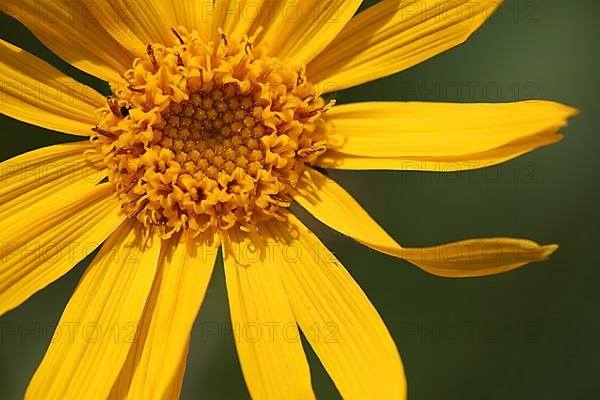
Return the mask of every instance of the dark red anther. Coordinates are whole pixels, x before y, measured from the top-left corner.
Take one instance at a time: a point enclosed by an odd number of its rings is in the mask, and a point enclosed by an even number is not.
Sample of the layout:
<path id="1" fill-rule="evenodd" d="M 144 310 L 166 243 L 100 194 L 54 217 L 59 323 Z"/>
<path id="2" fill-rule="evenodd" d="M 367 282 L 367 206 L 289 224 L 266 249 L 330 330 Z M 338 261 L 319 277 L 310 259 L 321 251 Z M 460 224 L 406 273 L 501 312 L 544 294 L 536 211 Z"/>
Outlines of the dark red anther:
<path id="1" fill-rule="evenodd" d="M 182 57 L 181 56 L 179 52 L 174 53 L 176 54 L 177 58 L 177 66 L 183 67 L 184 66 L 184 62 Z"/>
<path id="2" fill-rule="evenodd" d="M 157 70 L 159 66 L 156 58 L 154 52 L 152 45 L 148 45 L 146 51 L 149 57 L 151 62 L 153 65 L 155 69 L 155 71 Z"/>
<path id="3" fill-rule="evenodd" d="M 117 139 L 118 136 L 115 134 L 106 130 L 102 129 L 98 127 L 94 127 L 93 129 L 92 127 L 92 131 L 97 133 L 101 135 L 109 138 L 114 140 Z"/>
<path id="4" fill-rule="evenodd" d="M 181 45 L 185 44 L 184 40 L 182 38 L 175 28 L 171 28 L 171 31 L 176 37 L 180 43 Z"/>

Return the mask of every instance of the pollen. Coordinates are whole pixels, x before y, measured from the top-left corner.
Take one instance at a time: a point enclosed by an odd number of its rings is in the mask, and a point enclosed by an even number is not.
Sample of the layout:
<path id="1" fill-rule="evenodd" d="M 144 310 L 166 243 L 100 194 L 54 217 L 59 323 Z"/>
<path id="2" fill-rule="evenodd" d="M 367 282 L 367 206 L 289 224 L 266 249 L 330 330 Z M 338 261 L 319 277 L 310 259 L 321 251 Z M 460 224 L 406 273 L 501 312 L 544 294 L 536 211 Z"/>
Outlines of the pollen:
<path id="1" fill-rule="evenodd" d="M 307 81 L 304 67 L 289 60 L 283 61 L 268 55 L 268 47 L 253 45 L 254 38 L 248 37 L 238 40 L 223 33 L 219 40 L 204 41 L 195 30 L 189 33 L 181 26 L 174 31 L 178 43 L 171 47 L 158 44 L 149 45 L 146 50 L 147 56 L 136 59 L 131 69 L 124 73 L 125 85 L 112 85 L 112 95 L 104 108 L 97 111 L 98 124 L 92 139 L 103 156 L 108 169 L 109 181 L 113 183 L 123 209 L 130 218 L 135 218 L 147 228 L 157 227 L 163 239 L 183 230 L 198 234 L 210 228 L 229 229 L 236 227 L 245 231 L 254 231 L 259 222 L 274 218 L 283 219 L 298 181 L 308 165 L 326 150 L 326 125 L 322 116 L 332 105 L 319 96 L 315 87 Z"/>

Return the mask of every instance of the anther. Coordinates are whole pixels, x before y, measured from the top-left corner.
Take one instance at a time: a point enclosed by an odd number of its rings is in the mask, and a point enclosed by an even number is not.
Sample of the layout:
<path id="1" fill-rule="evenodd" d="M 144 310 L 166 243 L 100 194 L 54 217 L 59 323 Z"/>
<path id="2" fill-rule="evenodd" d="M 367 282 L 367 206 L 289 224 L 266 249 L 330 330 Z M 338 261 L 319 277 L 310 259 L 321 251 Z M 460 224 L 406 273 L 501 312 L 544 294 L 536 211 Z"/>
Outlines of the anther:
<path id="1" fill-rule="evenodd" d="M 98 127 L 95 127 L 91 129 L 92 131 L 97 133 L 101 135 L 109 138 L 114 140 L 118 138 L 119 137 L 115 134 L 106 130 L 102 129 Z"/>
<path id="2" fill-rule="evenodd" d="M 131 154 L 135 151 L 134 150 L 133 148 L 121 148 L 115 152 L 116 155 Z"/>
<path id="3" fill-rule="evenodd" d="M 121 117 L 125 118 L 130 115 L 129 114 L 130 108 L 126 106 L 122 106 L 119 111 L 120 111 L 120 113 Z"/>
<path id="4" fill-rule="evenodd" d="M 221 38 L 224 42 L 226 46 L 230 46 L 228 45 L 227 36 L 224 34 L 226 33 L 221 32 L 220 37 L 221 35 Z"/>
<path id="5" fill-rule="evenodd" d="M 289 207 L 291 204 L 289 200 L 287 200 L 280 196 L 272 194 L 271 196 L 270 194 L 271 199 L 273 200 L 279 205 L 283 207 Z"/>
<path id="6" fill-rule="evenodd" d="M 133 85 L 128 85 L 128 89 L 133 92 L 141 93 L 145 93 L 145 89 L 143 88 L 137 88 Z"/>
<path id="7" fill-rule="evenodd" d="M 320 154 L 324 153 L 327 149 L 326 145 L 323 143 L 315 143 L 308 147 L 300 149 L 297 153 L 299 157 L 309 157 L 316 154 Z"/>
<path id="8" fill-rule="evenodd" d="M 175 53 L 175 54 L 177 58 L 177 66 L 183 67 L 184 65 L 183 58 L 182 58 L 180 53 L 178 52 Z"/>
<path id="9" fill-rule="evenodd" d="M 158 71 L 159 65 L 155 56 L 153 47 L 151 46 L 153 45 L 148 45 L 146 49 L 146 51 L 154 68 L 155 72 L 157 69 Z"/>
<path id="10" fill-rule="evenodd" d="M 252 53 L 253 45 L 251 42 L 247 42 L 244 47 L 244 48 L 246 55 L 250 55 Z"/>
<path id="11" fill-rule="evenodd" d="M 144 199 L 144 200 L 138 203 L 130 212 L 130 216 L 135 218 L 146 206 L 149 202 L 149 200 L 148 199 Z"/>
<path id="12" fill-rule="evenodd" d="M 122 116 L 118 105 L 118 100 L 115 99 L 111 97 L 107 97 L 106 100 L 109 107 L 112 113 L 116 116 L 120 117 Z"/>
<path id="13" fill-rule="evenodd" d="M 172 26 L 171 31 L 176 37 L 180 43 L 181 45 L 185 44 L 184 40 L 182 38 L 175 28 L 173 27 Z"/>

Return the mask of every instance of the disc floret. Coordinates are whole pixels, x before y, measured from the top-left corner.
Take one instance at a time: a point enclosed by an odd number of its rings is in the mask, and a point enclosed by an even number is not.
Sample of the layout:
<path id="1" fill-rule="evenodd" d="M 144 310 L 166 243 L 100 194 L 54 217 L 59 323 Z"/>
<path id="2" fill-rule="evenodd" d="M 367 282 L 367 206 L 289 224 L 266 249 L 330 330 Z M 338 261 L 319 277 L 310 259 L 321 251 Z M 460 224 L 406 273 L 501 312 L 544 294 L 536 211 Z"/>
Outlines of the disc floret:
<path id="1" fill-rule="evenodd" d="M 307 82 L 303 67 L 268 55 L 265 47 L 254 47 L 252 38 L 237 40 L 222 34 L 220 40 L 206 42 L 194 31 L 190 33 L 179 27 L 175 32 L 180 44 L 171 47 L 155 44 L 147 47 L 147 57 L 135 59 L 133 68 L 124 73 L 127 86 L 112 85 L 113 95 L 107 106 L 99 111 L 99 122 L 93 140 L 97 142 L 108 167 L 110 181 L 114 184 L 124 211 L 148 227 L 157 226 L 163 237 L 167 238 L 182 230 L 191 230 L 195 235 L 209 228 L 254 230 L 259 222 L 272 218 L 284 219 L 284 211 L 290 204 L 291 194 L 305 168 L 326 150 L 325 126 L 322 115 L 330 106 L 317 93 L 314 86 Z"/>

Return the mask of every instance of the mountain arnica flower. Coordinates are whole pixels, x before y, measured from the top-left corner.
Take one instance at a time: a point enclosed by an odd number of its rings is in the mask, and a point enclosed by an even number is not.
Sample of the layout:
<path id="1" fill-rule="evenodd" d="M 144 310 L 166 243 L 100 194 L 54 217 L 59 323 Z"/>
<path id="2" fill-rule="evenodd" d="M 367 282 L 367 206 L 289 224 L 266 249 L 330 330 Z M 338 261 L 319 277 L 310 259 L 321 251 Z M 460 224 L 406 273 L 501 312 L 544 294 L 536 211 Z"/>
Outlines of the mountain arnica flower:
<path id="1" fill-rule="evenodd" d="M 402 247 L 380 227 L 342 187 L 327 176 L 326 169 L 443 171 L 448 164 L 467 170 L 497 164 L 561 139 L 560 130 L 577 111 L 557 103 L 539 100 L 497 104 L 460 104 L 409 102 L 373 102 L 336 105 L 331 93 L 405 70 L 465 41 L 498 8 L 500 1 L 384 0 L 357 13 L 361 0 L 257 2 L 227 1 L 104 0 L 63 2 L 23 0 L 6 10 L 33 32 L 42 43 L 73 66 L 110 84 L 109 97 L 68 77 L 38 57 L 0 40 L 2 112 L 9 117 L 50 130 L 77 136 L 81 140 L 41 148 L 2 162 L 0 189 L 1 215 L 0 315 L 6 313 L 71 270 L 81 260 L 100 247 L 73 294 L 59 323 L 72 326 L 72 340 L 53 340 L 27 389 L 26 399 L 163 399 L 180 397 L 193 324 L 202 303 L 220 250 L 223 260 L 231 319 L 235 334 L 252 325 L 272 333 L 255 340 L 236 340 L 237 352 L 250 396 L 257 399 L 314 399 L 308 362 L 299 336 L 302 332 L 344 399 L 405 399 L 407 390 L 403 365 L 394 341 L 374 307 L 341 263 L 295 215 L 290 207 L 296 203 L 329 227 L 377 251 L 408 261 L 431 274 L 447 277 L 473 277 L 505 272 L 534 261 L 545 261 L 558 247 L 522 239 L 500 238 L 473 239 L 421 249 Z M 135 341 L 99 333 L 130 326 L 135 330 Z M 323 340 L 334 330 L 335 340 Z"/>

